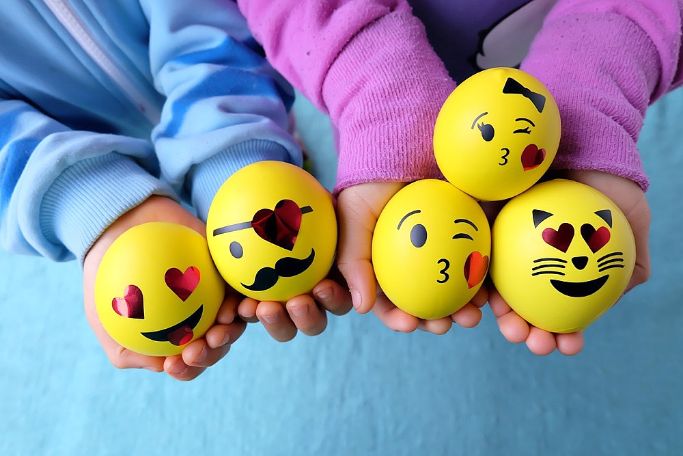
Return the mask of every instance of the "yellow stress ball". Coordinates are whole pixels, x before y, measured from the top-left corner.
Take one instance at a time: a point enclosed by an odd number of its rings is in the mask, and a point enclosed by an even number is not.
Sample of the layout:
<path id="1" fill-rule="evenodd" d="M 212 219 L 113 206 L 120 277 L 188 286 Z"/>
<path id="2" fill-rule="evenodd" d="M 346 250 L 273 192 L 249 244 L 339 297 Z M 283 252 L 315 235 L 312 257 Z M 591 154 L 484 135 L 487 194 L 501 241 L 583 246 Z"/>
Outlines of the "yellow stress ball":
<path id="1" fill-rule="evenodd" d="M 556 333 L 574 332 L 585 328 L 617 301 L 624 291 L 631 277 L 635 262 L 635 242 L 629 223 L 619 208 L 603 194 L 589 186 L 569 180 L 558 179 L 539 184 L 508 202 L 500 212 L 493 225 L 493 246 L 491 275 L 497 290 L 514 311 L 536 327 Z"/>
<path id="2" fill-rule="evenodd" d="M 111 337 L 122 346 L 138 353 L 153 356 L 168 356 L 180 353 L 188 343 L 202 336 L 213 323 L 224 296 L 225 285 L 212 263 L 205 238 L 195 231 L 182 225 L 160 222 L 152 222 L 133 227 L 121 234 L 110 246 L 103 257 L 96 276 L 95 295 L 97 313 L 104 328 Z"/>
<path id="3" fill-rule="evenodd" d="M 491 240 L 489 225 L 482 209 L 476 201 L 447 182 L 433 179 L 426 179 L 409 184 L 394 195 L 380 214 L 374 232 L 372 244 L 372 261 L 378 283 L 386 296 L 398 307 L 407 313 L 422 319 L 437 319 L 452 314 L 469 302 L 479 289 L 488 270 Z"/>
<path id="4" fill-rule="evenodd" d="M 524 191 L 536 183 L 548 169 L 556 154 L 560 138 L 560 115 L 555 100 L 543 84 L 527 73 L 513 68 L 494 68 L 479 72 L 463 82 L 452 92 L 443 105 L 436 121 L 434 133 L 434 147 L 436 160 L 441 171 L 450 182 L 475 198 L 486 201 L 507 199 Z"/>
<path id="5" fill-rule="evenodd" d="M 294 165 L 275 161 L 262 161 L 245 167 L 236 172 L 221 186 L 210 207 L 207 222 L 207 235 L 210 252 L 221 274 L 232 287 L 244 295 L 263 301 L 285 301 L 295 296 L 308 292 L 327 275 L 334 259 L 337 237 L 336 219 L 331 197 L 312 175 Z"/>

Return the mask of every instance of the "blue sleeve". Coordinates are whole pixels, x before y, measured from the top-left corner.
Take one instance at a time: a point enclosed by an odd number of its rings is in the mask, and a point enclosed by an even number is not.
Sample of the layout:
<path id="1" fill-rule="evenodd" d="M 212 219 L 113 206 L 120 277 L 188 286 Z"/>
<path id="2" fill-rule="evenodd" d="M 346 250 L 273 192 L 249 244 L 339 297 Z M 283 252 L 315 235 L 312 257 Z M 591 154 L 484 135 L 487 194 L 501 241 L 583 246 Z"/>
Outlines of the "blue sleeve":
<path id="1" fill-rule="evenodd" d="M 0 100 L 0 242 L 5 249 L 15 253 L 38 254 L 55 260 L 82 259 L 89 248 L 109 224 L 153 194 L 173 196 L 173 191 L 158 179 L 158 164 L 151 145 L 146 141 L 119 136 L 71 130 L 20 100 Z"/>
<path id="2" fill-rule="evenodd" d="M 180 194 L 190 199 L 200 218 L 205 220 L 211 200 L 218 188 L 231 173 L 250 163 L 262 160 L 279 160 L 302 165 L 301 151 L 288 132 L 288 106 L 292 100 L 291 89 L 266 61 L 246 27 L 246 22 L 239 12 L 235 2 L 220 0 L 200 0 L 193 2 L 163 2 L 152 0 L 141 0 L 141 4 L 150 24 L 150 62 L 156 88 L 166 97 L 160 122 L 153 132 L 153 139 L 163 178 Z"/>

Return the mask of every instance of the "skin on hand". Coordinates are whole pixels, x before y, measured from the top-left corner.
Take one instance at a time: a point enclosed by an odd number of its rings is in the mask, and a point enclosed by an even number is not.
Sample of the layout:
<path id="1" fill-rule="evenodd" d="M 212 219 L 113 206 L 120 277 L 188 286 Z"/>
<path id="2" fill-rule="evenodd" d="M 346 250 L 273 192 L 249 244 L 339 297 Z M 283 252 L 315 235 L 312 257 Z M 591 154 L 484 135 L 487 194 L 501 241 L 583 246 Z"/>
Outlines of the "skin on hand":
<path id="1" fill-rule="evenodd" d="M 640 187 L 632 181 L 621 177 L 597 171 L 576 171 L 568 171 L 565 177 L 588 185 L 600 191 L 614 201 L 625 215 L 633 231 L 636 247 L 636 259 L 634 271 L 625 292 L 646 281 L 650 275 L 650 260 L 648 242 L 649 230 L 651 217 L 648 203 L 644 193 Z M 513 343 L 525 342 L 531 352 L 538 355 L 548 355 L 556 349 L 562 354 L 571 355 L 579 353 L 584 345 L 583 333 L 555 334 L 533 327 L 511 309 L 496 290 L 490 289 L 489 302 L 501 332 L 506 339 Z"/>
<path id="2" fill-rule="evenodd" d="M 487 302 L 487 290 L 481 289 L 471 301 L 449 317 L 433 320 L 423 320 L 408 314 L 395 306 L 378 288 L 372 265 L 372 237 L 378 217 L 386 204 L 407 183 L 395 182 L 379 182 L 362 184 L 350 187 L 340 192 L 337 202 L 337 208 L 340 233 L 337 260 L 337 266 L 348 284 L 351 294 L 354 308 L 360 313 L 366 313 L 373 309 L 375 314 L 386 326 L 395 331 L 408 332 L 420 329 L 436 334 L 444 334 L 450 329 L 453 322 L 467 328 L 476 326 L 482 318 L 480 307 Z"/>
<path id="3" fill-rule="evenodd" d="M 111 225 L 107 229 L 93 245 L 85 257 L 83 270 L 84 304 L 87 319 L 111 363 L 118 368 L 142 368 L 158 372 L 164 371 L 173 378 L 180 380 L 192 380 L 227 354 L 232 343 L 240 337 L 245 328 L 245 322 L 235 318 L 239 297 L 233 290 L 226 290 L 226 296 L 218 312 L 216 322 L 204 336 L 188 344 L 179 355 L 164 357 L 155 357 L 138 354 L 121 346 L 106 333 L 97 315 L 94 297 L 95 279 L 100 262 L 108 248 L 118 236 L 133 226 L 154 221 L 177 223 L 187 226 L 204 235 L 205 231 L 204 224 L 171 199 L 159 196 L 152 196 L 141 204 L 124 214 Z"/>

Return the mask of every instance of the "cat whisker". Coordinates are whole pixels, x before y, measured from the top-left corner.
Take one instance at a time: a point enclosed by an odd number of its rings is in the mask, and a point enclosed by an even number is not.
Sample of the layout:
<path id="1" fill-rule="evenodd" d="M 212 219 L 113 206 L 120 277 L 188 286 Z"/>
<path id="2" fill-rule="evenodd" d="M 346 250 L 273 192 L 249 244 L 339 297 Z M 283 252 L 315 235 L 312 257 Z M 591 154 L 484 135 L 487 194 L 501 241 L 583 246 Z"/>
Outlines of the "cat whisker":
<path id="1" fill-rule="evenodd" d="M 598 272 L 602 272 L 609 269 L 616 268 L 624 268 L 624 265 L 620 264 L 612 264 L 598 269 Z"/>
<path id="2" fill-rule="evenodd" d="M 562 276 L 566 275 L 565 273 L 558 271 L 539 271 L 531 274 L 533 276 L 549 274 L 552 275 L 558 275 Z"/>
<path id="3" fill-rule="evenodd" d="M 600 268 L 601 268 L 609 264 L 616 263 L 623 263 L 625 259 L 621 258 L 613 258 L 613 259 L 605 261 L 601 263 L 599 261 L 598 266 Z"/>
<path id="4" fill-rule="evenodd" d="M 598 264 L 599 263 L 606 259 L 616 255 L 623 255 L 623 252 L 616 251 L 618 252 L 613 252 L 602 257 L 597 260 Z"/>
<path id="5" fill-rule="evenodd" d="M 554 268 L 552 267 L 559 268 L 566 268 L 566 266 L 561 264 L 543 264 L 545 265 L 541 265 L 533 267 L 532 270 L 533 271 L 540 269 L 547 268 Z"/>
<path id="6" fill-rule="evenodd" d="M 540 259 L 533 260 L 533 263 L 545 262 L 548 261 L 554 261 L 562 263 L 567 263 L 567 261 L 563 259 L 559 258 L 538 258 Z"/>

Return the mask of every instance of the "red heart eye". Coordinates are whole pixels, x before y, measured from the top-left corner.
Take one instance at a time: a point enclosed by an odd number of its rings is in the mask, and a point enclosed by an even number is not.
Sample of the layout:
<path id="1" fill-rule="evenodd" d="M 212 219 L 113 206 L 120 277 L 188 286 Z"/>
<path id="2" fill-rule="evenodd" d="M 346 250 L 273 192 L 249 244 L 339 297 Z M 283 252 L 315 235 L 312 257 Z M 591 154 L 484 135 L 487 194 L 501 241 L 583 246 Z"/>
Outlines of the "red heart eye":
<path id="1" fill-rule="evenodd" d="M 603 226 L 596 230 L 592 225 L 588 224 L 583 224 L 581 228 L 581 234 L 583 238 L 586 242 L 593 253 L 597 252 L 609 242 L 611 236 L 610 232 L 608 228 Z"/>
<path id="2" fill-rule="evenodd" d="M 557 230 L 550 228 L 545 229 L 542 234 L 543 240 L 548 244 L 561 251 L 566 253 L 570 245 L 574 235 L 574 230 L 573 226 L 567 223 L 563 223 Z"/>
<path id="3" fill-rule="evenodd" d="M 263 239 L 269 242 L 291 251 L 293 248 L 298 235 L 302 217 L 302 210 L 293 200 L 282 200 L 277 203 L 274 211 L 270 209 L 260 209 L 254 216 L 252 220 L 251 225 L 255 232 Z"/>
<path id="4" fill-rule="evenodd" d="M 115 297 L 112 301 L 112 308 L 117 314 L 127 318 L 144 319 L 143 296 L 141 291 L 136 285 L 128 285 L 125 291 L 124 297 Z"/>
<path id="5" fill-rule="evenodd" d="M 196 288 L 200 280 L 200 273 L 199 269 L 193 266 L 189 266 L 184 273 L 176 268 L 169 268 L 165 274 L 165 281 L 168 287 L 184 302 L 192 293 Z"/>

